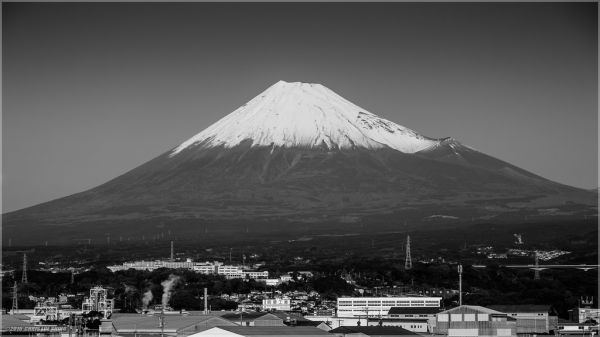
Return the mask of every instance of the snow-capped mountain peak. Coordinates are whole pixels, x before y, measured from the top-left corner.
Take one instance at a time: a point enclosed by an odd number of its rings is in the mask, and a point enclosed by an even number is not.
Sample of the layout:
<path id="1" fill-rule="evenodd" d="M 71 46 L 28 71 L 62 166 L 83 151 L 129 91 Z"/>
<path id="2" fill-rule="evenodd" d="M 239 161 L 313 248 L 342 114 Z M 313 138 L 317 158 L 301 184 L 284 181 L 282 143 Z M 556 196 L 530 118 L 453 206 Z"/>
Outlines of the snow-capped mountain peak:
<path id="1" fill-rule="evenodd" d="M 438 144 L 440 140 L 425 137 L 407 128 L 375 115 L 345 99 L 323 85 L 308 83 L 279 81 L 239 108 L 173 149 L 170 155 L 173 156 L 188 148 L 195 146 L 212 147 L 216 146 L 233 147 L 245 141 L 250 141 L 253 146 L 306 147 L 325 147 L 329 149 L 343 149 L 360 147 L 370 149 L 388 147 L 406 153 L 414 153 Z"/>

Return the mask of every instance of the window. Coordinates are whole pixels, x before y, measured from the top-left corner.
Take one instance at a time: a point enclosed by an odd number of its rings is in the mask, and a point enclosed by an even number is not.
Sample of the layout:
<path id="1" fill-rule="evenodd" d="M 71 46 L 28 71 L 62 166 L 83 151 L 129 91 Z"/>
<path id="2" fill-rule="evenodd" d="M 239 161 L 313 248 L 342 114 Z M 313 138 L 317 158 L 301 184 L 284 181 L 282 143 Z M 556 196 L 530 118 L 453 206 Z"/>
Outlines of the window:
<path id="1" fill-rule="evenodd" d="M 475 314 L 464 314 L 464 321 L 475 321 Z"/>
<path id="2" fill-rule="evenodd" d="M 462 321 L 462 314 L 451 314 L 451 321 Z"/>
<path id="3" fill-rule="evenodd" d="M 437 317 L 439 322 L 448 322 L 448 314 L 438 314 Z"/>

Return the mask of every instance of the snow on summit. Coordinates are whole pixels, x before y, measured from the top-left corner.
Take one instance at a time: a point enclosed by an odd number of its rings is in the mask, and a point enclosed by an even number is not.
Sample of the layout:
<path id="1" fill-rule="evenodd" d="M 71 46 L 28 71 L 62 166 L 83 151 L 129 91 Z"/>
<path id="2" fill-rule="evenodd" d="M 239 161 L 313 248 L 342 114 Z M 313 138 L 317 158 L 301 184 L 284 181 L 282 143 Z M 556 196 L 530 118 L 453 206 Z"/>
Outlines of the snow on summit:
<path id="1" fill-rule="evenodd" d="M 297 82 L 290 83 L 279 81 L 239 108 L 173 149 L 172 156 L 191 146 L 200 145 L 207 147 L 215 146 L 234 147 L 244 141 L 251 141 L 253 146 L 306 147 L 325 147 L 329 149 L 362 147 L 369 149 L 388 147 L 406 153 L 413 153 L 438 144 L 440 140 L 425 137 L 409 129 L 377 116 L 345 99 L 323 85 Z"/>

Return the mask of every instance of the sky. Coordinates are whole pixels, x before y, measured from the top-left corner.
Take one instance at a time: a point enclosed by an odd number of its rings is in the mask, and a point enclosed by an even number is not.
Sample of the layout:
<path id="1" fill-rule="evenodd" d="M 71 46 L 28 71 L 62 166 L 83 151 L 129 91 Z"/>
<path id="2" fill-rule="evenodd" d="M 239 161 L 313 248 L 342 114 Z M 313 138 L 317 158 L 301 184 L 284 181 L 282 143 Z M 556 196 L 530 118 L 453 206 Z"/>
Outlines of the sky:
<path id="1" fill-rule="evenodd" d="M 598 40 L 597 3 L 153 3 L 4 3 L 2 9 L 2 212 L 12 211 L 95 187 L 171 149 L 253 98 L 278 80 L 320 83 L 369 111 L 429 137 L 453 137 L 464 144 L 549 179 L 581 188 L 598 187 Z"/>

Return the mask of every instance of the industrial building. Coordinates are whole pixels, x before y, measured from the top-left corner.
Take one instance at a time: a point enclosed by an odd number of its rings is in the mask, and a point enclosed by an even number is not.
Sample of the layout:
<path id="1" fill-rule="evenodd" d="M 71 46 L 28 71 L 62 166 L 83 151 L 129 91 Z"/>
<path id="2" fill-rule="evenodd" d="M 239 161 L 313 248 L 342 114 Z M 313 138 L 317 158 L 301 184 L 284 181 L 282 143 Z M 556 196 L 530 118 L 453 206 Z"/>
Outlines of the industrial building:
<path id="1" fill-rule="evenodd" d="M 548 305 L 490 305 L 489 308 L 506 314 L 516 320 L 517 335 L 524 336 L 535 334 L 550 334 L 557 328 L 558 320 L 557 313 Z"/>
<path id="2" fill-rule="evenodd" d="M 479 306 L 462 305 L 458 307 L 437 313 L 436 324 L 433 333 L 450 336 L 511 336 L 516 337 L 516 320 L 505 313 Z"/>
<path id="3" fill-rule="evenodd" d="M 112 329 L 111 334 L 126 337 L 143 336 L 188 336 L 218 326 L 234 326 L 235 324 L 223 318 L 213 315 L 169 315 L 165 316 L 155 315 L 125 314 L 114 314 L 112 320 Z"/>
<path id="4" fill-rule="evenodd" d="M 426 307 L 439 308 L 442 297 L 341 297 L 337 299 L 337 316 L 350 318 L 367 317 L 379 318 L 387 316 L 389 310 L 393 307 Z"/>
<path id="5" fill-rule="evenodd" d="M 593 297 L 591 298 L 585 297 L 587 298 L 582 297 L 579 301 L 578 307 L 569 310 L 569 321 L 574 322 L 582 323 L 593 320 L 600 323 L 600 309 L 593 306 L 594 301 Z"/>

